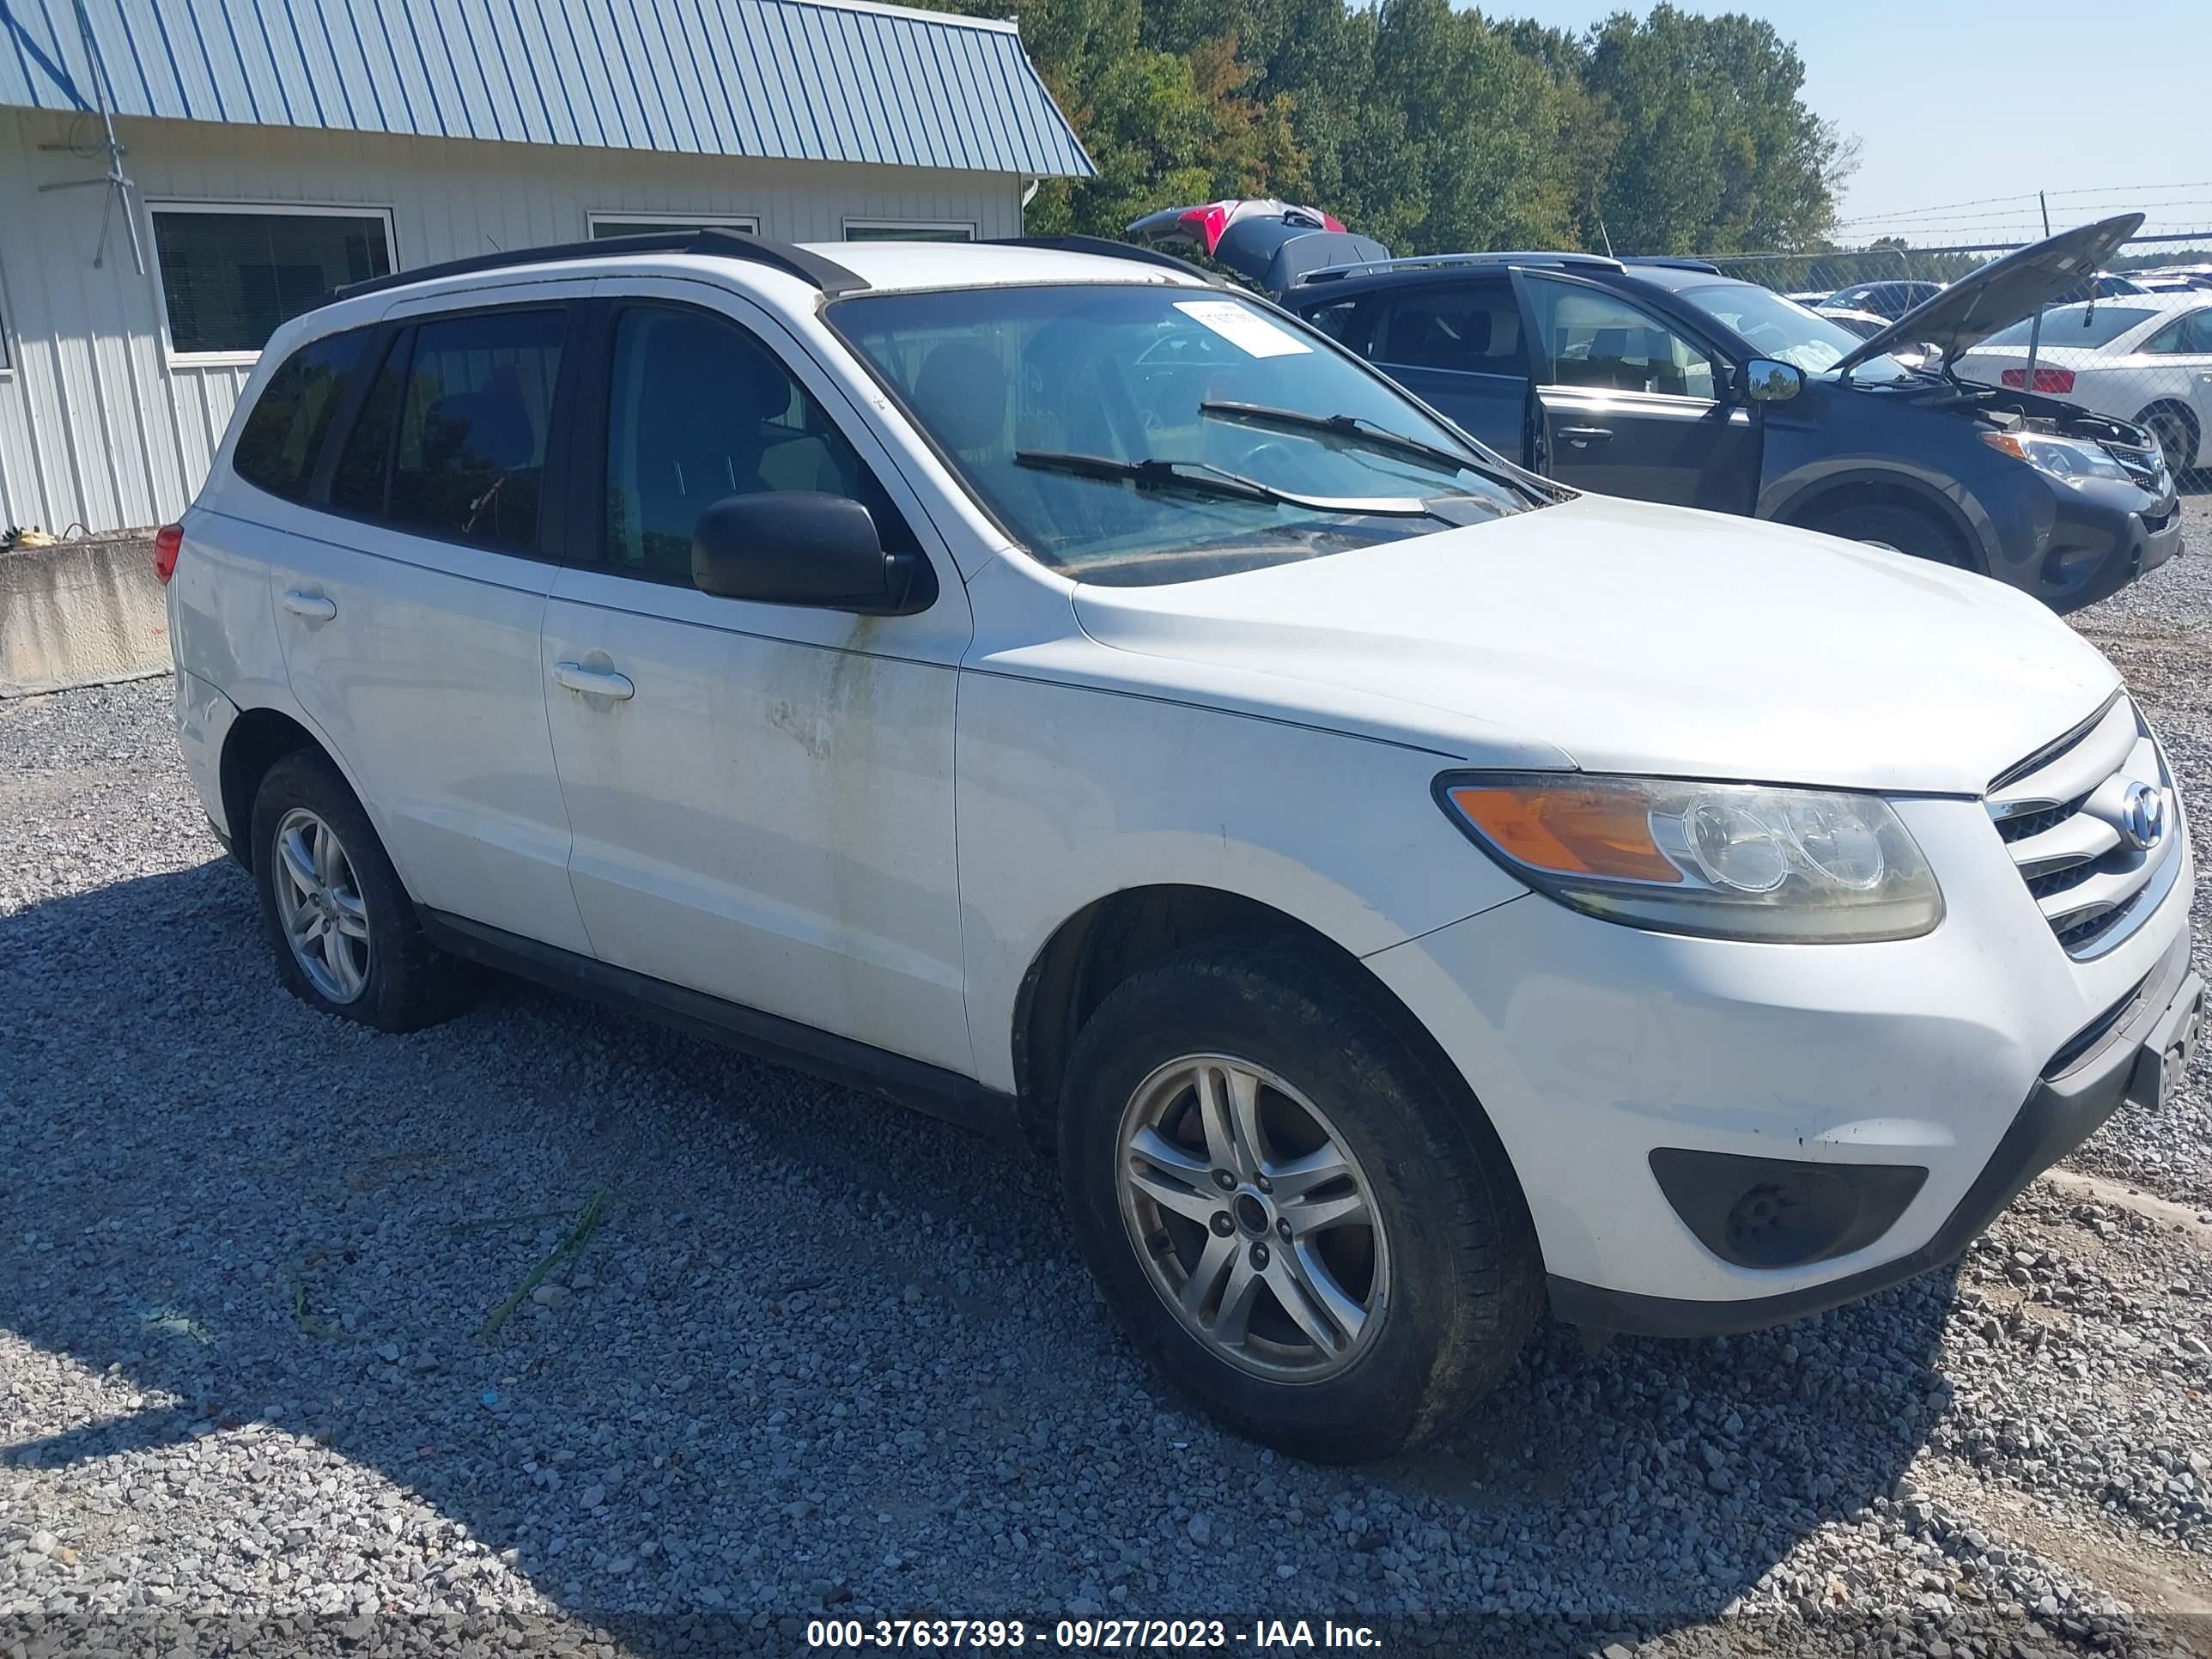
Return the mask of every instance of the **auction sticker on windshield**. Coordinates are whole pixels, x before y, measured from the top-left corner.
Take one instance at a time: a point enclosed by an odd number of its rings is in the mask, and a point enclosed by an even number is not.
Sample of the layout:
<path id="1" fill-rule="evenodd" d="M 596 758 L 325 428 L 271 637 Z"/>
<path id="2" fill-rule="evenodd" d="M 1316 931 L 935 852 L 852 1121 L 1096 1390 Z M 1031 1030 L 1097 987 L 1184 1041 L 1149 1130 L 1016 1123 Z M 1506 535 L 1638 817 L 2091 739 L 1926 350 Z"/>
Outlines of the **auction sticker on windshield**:
<path id="1" fill-rule="evenodd" d="M 1174 307 L 1255 357 L 1262 358 L 1310 352 L 1311 347 L 1260 315 L 1235 302 L 1225 301 L 1178 301 Z"/>

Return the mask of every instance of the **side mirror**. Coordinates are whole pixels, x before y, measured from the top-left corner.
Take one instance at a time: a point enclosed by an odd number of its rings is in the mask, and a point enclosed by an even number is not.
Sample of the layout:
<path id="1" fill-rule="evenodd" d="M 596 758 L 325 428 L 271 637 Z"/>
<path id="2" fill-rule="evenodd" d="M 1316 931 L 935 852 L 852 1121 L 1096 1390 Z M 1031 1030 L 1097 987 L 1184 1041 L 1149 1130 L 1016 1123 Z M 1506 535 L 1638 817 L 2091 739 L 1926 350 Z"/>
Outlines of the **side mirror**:
<path id="1" fill-rule="evenodd" d="M 1802 371 L 1794 366 L 1769 359 L 1753 359 L 1744 367 L 1741 383 L 1746 399 L 1752 402 L 1783 402 L 1795 398 L 1802 391 L 1804 381 Z"/>
<path id="2" fill-rule="evenodd" d="M 919 554 L 884 551 L 869 510 L 857 501 L 823 493 L 791 491 L 732 495 L 710 506 L 696 525 L 692 550 L 693 581 L 698 591 L 718 597 L 876 615 L 908 614 L 925 608 L 930 598 Z"/>

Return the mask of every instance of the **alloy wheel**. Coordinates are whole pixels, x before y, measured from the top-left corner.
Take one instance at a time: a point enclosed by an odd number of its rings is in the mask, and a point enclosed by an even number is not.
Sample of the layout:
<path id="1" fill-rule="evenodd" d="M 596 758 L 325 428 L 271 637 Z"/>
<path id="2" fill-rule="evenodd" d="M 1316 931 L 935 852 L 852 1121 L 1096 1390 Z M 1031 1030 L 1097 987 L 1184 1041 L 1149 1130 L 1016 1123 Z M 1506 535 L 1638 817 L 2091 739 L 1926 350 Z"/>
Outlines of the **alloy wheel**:
<path id="1" fill-rule="evenodd" d="M 1117 1188 L 1122 1218 L 1150 1282 L 1187 1329 L 1219 1358 L 1274 1382 L 1317 1382 L 1346 1369 L 1371 1343 L 1387 1313 L 1388 1241 L 1369 1179 L 1337 1127 L 1315 1103 L 1285 1079 L 1249 1060 L 1210 1053 L 1184 1056 L 1159 1067 L 1136 1089 L 1124 1110 L 1118 1136 Z"/>
<path id="2" fill-rule="evenodd" d="M 295 962 L 317 992 L 332 1003 L 344 1005 L 357 1000 L 367 988 L 374 949 L 368 912 L 352 864 L 338 835 L 325 820 L 307 808 L 295 808 L 285 814 L 274 836 L 275 867 L 270 875 L 279 918 Z"/>

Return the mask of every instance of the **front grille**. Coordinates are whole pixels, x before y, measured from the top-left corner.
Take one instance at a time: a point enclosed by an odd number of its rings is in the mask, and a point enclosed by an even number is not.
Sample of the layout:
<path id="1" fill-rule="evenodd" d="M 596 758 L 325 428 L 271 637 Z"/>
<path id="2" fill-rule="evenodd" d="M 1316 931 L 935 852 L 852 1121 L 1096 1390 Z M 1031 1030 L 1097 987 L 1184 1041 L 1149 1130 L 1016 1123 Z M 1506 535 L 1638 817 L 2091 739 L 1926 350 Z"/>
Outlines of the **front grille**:
<path id="1" fill-rule="evenodd" d="M 2117 946 L 2155 908 L 2179 872 L 2181 833 L 2177 798 L 2155 741 L 2130 700 L 2117 694 L 2096 716 L 1998 775 L 1987 792 L 1988 811 L 2028 890 L 2062 946 L 2075 959 L 2089 959 Z M 2146 848 L 2124 829 L 2130 787 L 2141 781 L 2161 792 L 2164 832 Z"/>
<path id="2" fill-rule="evenodd" d="M 2138 481 L 2148 486 L 2154 482 L 2161 470 L 2160 459 L 2156 450 L 2149 446 L 2140 447 L 2109 441 L 2101 445 L 2108 453 Z"/>
<path id="3" fill-rule="evenodd" d="M 1997 826 L 2001 837 L 2008 843 L 2037 836 L 2063 822 L 2080 810 L 2084 798 L 1999 820 Z"/>

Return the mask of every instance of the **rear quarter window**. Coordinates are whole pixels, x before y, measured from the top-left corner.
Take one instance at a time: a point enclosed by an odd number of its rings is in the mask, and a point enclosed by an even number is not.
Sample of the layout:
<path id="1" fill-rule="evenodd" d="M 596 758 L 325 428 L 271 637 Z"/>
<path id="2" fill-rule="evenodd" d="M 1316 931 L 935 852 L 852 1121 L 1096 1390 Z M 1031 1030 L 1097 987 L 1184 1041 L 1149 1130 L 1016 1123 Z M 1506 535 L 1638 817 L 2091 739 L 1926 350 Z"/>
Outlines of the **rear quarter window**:
<path id="1" fill-rule="evenodd" d="M 314 341 L 295 351 L 271 376 L 242 428 L 233 456 L 233 471 L 246 482 L 287 500 L 305 500 L 314 473 L 320 449 L 360 364 L 369 330 L 360 328 Z"/>

